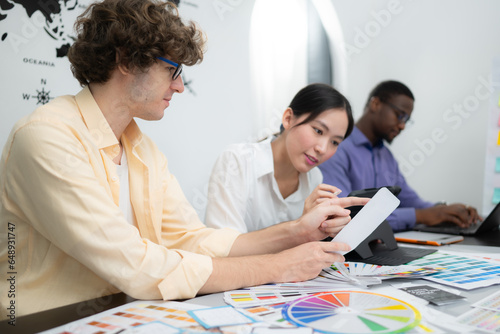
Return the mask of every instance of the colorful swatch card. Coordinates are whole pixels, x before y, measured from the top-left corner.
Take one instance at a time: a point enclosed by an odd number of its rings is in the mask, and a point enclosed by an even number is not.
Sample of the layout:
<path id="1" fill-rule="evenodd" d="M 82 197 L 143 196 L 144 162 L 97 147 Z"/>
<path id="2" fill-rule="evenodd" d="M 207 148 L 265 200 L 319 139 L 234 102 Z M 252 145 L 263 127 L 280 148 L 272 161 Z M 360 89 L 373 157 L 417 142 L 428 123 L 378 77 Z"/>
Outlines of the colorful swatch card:
<path id="1" fill-rule="evenodd" d="M 492 261 L 483 260 L 475 258 L 438 251 L 413 261 L 408 265 L 437 266 L 446 268 L 446 269 L 434 274 L 427 275 L 422 277 L 424 279 L 459 288 L 468 290 L 481 287 L 488 286 L 500 283 L 500 264 Z"/>
<path id="2" fill-rule="evenodd" d="M 188 314 L 189 310 L 204 308 L 201 306 L 187 303 L 175 302 L 149 301 L 135 301 L 95 315 L 66 324 L 43 332 L 45 334 L 93 334 L 97 333 L 104 334 L 108 333 L 113 334 L 121 330 L 127 330 L 157 321 L 167 325 L 169 325 L 164 327 L 169 330 L 168 334 L 175 329 L 185 328 L 198 325 L 196 321 Z M 156 323 L 152 325 L 151 329 L 159 327 Z"/>
<path id="3" fill-rule="evenodd" d="M 193 310 L 188 312 L 198 323 L 207 329 L 214 328 L 214 327 L 231 326 L 243 324 L 247 324 L 256 322 L 256 320 L 244 314 L 235 308 L 231 306 L 219 306 L 221 307 L 216 307 Z"/>
<path id="4" fill-rule="evenodd" d="M 286 303 L 281 301 L 280 303 L 248 307 L 242 308 L 247 314 L 251 314 L 254 318 L 258 320 L 266 323 L 272 326 L 283 327 L 292 327 L 292 325 L 287 321 L 283 319 L 282 315 L 281 310 Z M 255 334 L 255 328 L 253 332 Z"/>
<path id="5" fill-rule="evenodd" d="M 123 334 L 174 334 L 181 333 L 181 329 L 173 327 L 169 325 L 159 321 L 151 322 L 127 329 L 118 333 Z"/>
<path id="6" fill-rule="evenodd" d="M 346 277 L 362 278 L 365 277 L 375 277 L 383 279 L 392 278 L 414 278 L 439 272 L 445 269 L 444 267 L 434 266 L 414 266 L 408 265 L 388 266 L 351 262 L 345 262 L 341 263 L 336 263 L 329 268 L 322 270 L 330 272 L 334 271 L 341 273 Z"/>
<path id="7" fill-rule="evenodd" d="M 498 312 L 500 312 L 500 291 L 498 291 L 498 292 L 479 301 L 473 304 L 472 306 L 476 307 L 490 310 Z"/>
<path id="8" fill-rule="evenodd" d="M 467 326 L 475 328 L 483 332 L 494 333 L 500 333 L 500 313 L 496 311 L 493 311 L 479 308 L 475 308 L 462 315 L 457 318 L 458 323 Z"/>
<path id="9" fill-rule="evenodd" d="M 281 328 L 254 328 L 252 332 L 252 334 L 313 334 L 314 332 L 312 328 L 301 327 L 297 327 L 295 328 L 285 328 L 287 329 Z"/>
<path id="10" fill-rule="evenodd" d="M 259 306 L 286 302 L 297 298 L 306 295 L 317 292 L 316 290 L 312 292 L 295 290 L 281 289 L 274 287 L 273 290 L 238 290 L 228 291 L 224 293 L 224 300 L 226 303 L 235 307 L 242 307 Z"/>

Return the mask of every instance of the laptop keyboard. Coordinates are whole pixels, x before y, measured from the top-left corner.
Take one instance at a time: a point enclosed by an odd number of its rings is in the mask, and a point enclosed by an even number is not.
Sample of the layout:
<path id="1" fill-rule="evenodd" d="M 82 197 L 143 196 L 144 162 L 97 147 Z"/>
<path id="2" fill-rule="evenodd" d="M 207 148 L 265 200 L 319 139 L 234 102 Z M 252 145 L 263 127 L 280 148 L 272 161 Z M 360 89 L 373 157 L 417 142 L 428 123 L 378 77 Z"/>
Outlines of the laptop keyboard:
<path id="1" fill-rule="evenodd" d="M 449 222 L 445 222 L 438 225 L 432 226 L 428 226 L 421 224 L 417 224 L 414 229 L 417 230 L 422 231 L 435 232 L 453 234 L 473 234 L 477 229 L 479 225 L 472 225 L 466 228 L 461 228 L 457 225 L 453 223 Z"/>

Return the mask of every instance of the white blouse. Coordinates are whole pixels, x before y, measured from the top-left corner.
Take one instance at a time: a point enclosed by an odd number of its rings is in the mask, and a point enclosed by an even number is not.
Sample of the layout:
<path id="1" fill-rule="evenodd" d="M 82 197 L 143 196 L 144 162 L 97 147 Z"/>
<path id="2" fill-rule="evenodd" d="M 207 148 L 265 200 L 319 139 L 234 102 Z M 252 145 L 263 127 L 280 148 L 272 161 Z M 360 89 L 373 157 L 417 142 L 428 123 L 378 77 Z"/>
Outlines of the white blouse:
<path id="1" fill-rule="evenodd" d="M 207 226 L 216 228 L 231 227 L 243 233 L 261 229 L 282 222 L 297 219 L 302 215 L 305 200 L 322 181 L 322 172 L 316 167 L 306 173 L 300 173 L 299 178 L 299 186 L 297 190 L 285 199 L 281 195 L 277 182 L 274 177 L 273 157 L 271 143 L 276 137 L 271 137 L 259 143 L 246 143 L 232 145 L 220 155 L 213 168 L 208 187 L 208 201 L 205 218 L 205 222 Z"/>

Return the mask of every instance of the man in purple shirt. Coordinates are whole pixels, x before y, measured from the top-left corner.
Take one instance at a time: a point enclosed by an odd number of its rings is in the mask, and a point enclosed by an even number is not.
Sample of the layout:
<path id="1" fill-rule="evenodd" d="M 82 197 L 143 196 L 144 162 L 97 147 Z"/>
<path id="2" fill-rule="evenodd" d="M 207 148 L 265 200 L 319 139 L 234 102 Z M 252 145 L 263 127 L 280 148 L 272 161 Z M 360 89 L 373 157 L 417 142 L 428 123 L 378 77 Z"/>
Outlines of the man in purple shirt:
<path id="1" fill-rule="evenodd" d="M 447 220 L 465 228 L 480 218 L 476 209 L 462 204 L 455 204 L 449 205 L 432 203 L 421 199 L 418 195 L 407 183 L 398 166 L 397 162 L 389 149 L 385 146 L 384 141 L 390 144 L 397 135 L 403 130 L 413 111 L 414 97 L 408 86 L 396 81 L 384 81 L 377 85 L 370 94 L 362 116 L 357 122 L 351 135 L 342 142 L 334 156 L 319 166 L 323 174 L 323 183 L 334 185 L 342 190 L 341 196 L 347 196 L 351 191 L 369 188 L 376 188 L 384 186 L 398 186 L 402 189 L 398 196 L 401 202 L 399 206 L 387 220 L 395 232 L 412 229 L 416 223 L 422 223 L 426 225 L 435 225 Z"/>

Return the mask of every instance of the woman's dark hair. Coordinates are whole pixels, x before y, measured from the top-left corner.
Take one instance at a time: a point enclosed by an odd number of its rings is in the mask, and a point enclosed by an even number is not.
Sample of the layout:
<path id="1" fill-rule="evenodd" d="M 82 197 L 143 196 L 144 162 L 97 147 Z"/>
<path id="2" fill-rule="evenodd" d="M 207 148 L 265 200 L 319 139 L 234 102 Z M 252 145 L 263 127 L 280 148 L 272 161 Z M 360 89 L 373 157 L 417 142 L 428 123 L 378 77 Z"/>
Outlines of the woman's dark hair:
<path id="1" fill-rule="evenodd" d="M 69 49 L 68 56 L 73 74 L 83 87 L 91 83 L 103 83 L 108 81 L 113 70 L 120 64 L 130 69 L 145 71 L 154 63 L 159 56 L 168 56 L 172 61 L 190 66 L 200 62 L 203 58 L 203 51 L 205 40 L 203 33 L 191 22 L 184 24 L 178 14 L 177 9 L 173 3 L 154 0 L 106 0 L 89 5 L 83 14 L 79 16 L 75 24 L 77 39 Z"/>
<path id="2" fill-rule="evenodd" d="M 308 123 L 313 120 L 324 111 L 331 109 L 341 109 L 345 110 L 348 118 L 348 127 L 344 138 L 347 138 L 353 130 L 354 121 L 350 104 L 348 100 L 338 91 L 330 85 L 319 83 L 315 83 L 302 88 L 293 98 L 289 106 L 292 110 L 295 117 L 299 117 L 306 114 L 309 114 L 302 122 L 296 125 L 296 126 Z"/>
<path id="3" fill-rule="evenodd" d="M 369 95 L 365 106 L 369 105 L 370 101 L 373 97 L 377 97 L 381 102 L 387 102 L 392 96 L 399 95 L 404 95 L 415 101 L 415 99 L 411 91 L 407 86 L 400 82 L 392 80 L 388 80 L 386 81 L 380 82 L 377 86 L 373 88 Z"/>

